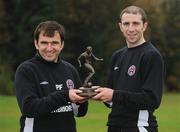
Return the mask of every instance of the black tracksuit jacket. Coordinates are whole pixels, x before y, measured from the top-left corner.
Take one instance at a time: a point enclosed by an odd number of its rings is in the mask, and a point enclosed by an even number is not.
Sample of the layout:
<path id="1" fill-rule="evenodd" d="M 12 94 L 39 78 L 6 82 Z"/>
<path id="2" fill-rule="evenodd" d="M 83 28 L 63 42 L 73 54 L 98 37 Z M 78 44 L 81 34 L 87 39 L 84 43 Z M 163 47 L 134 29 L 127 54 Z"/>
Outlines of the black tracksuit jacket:
<path id="1" fill-rule="evenodd" d="M 41 58 L 39 54 L 33 57 L 33 58 L 22 63 L 17 69 L 15 76 L 15 85 L 17 101 L 21 111 L 22 115 L 20 121 L 21 128 L 20 132 L 76 132 L 76 125 L 74 116 L 83 116 L 86 114 L 88 107 L 88 102 L 81 104 L 74 104 L 70 102 L 68 89 L 73 88 L 78 88 L 82 85 L 78 74 L 76 69 L 69 63 L 61 59 L 56 63 L 46 61 Z"/>
<path id="2" fill-rule="evenodd" d="M 165 72 L 164 67 L 164 63 L 162 58 L 158 50 L 149 42 L 146 42 L 141 45 L 133 48 L 128 48 L 126 47 L 115 52 L 112 56 L 112 66 L 108 81 L 108 87 L 114 89 L 114 92 L 112 102 L 112 110 L 109 116 L 107 125 L 113 127 L 125 128 L 132 127 L 146 127 L 144 126 L 157 127 L 157 122 L 155 117 L 153 114 L 155 109 L 159 107 L 161 101 L 163 88 L 163 81 Z"/>

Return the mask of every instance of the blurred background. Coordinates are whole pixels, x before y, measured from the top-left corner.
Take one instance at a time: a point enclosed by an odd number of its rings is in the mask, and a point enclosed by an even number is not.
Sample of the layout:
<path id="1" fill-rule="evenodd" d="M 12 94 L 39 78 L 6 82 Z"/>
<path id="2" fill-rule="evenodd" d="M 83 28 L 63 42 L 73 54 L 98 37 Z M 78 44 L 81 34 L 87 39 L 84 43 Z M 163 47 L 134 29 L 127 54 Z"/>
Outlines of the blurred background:
<path id="1" fill-rule="evenodd" d="M 0 0 L 0 95 L 4 95 L 0 99 L 10 95 L 14 97 L 15 92 L 13 82 L 16 69 L 19 64 L 35 55 L 36 51 L 33 42 L 33 33 L 36 27 L 41 21 L 48 20 L 56 20 L 65 27 L 66 31 L 65 47 L 60 56 L 74 65 L 80 73 L 83 78 L 83 74 L 78 67 L 77 58 L 81 53 L 85 51 L 86 46 L 92 45 L 95 56 L 100 58 L 104 58 L 104 62 L 94 62 L 96 73 L 93 77 L 94 82 L 100 85 L 104 85 L 108 71 L 111 56 L 114 51 L 126 45 L 125 42 L 120 31 L 119 30 L 117 24 L 121 9 L 129 5 L 137 5 L 143 7 L 148 16 L 149 26 L 145 34 L 146 40 L 151 41 L 160 51 L 165 61 L 166 67 L 165 87 L 164 90 L 165 93 L 180 93 L 180 16 L 180 0 L 35 0 L 37 1 L 29 0 Z M 180 104 L 178 99 L 174 101 L 178 104 L 174 105 L 180 110 Z M 2 110 L 3 103 L 1 101 L 0 108 Z M 3 115 L 0 110 L 1 117 Z M 5 100 L 4 105 L 7 104 Z M 4 121 L 0 121 L 1 124 Z"/>
<path id="2" fill-rule="evenodd" d="M 108 70 L 111 53 L 125 45 L 124 39 L 118 28 L 117 23 L 121 9 L 131 4 L 138 5 L 145 9 L 148 15 L 149 27 L 145 34 L 146 36 L 146 40 L 149 40 L 159 49 L 163 56 L 165 61 L 167 70 L 165 86 L 167 91 L 180 91 L 180 24 L 180 0 L 121 0 L 78 0 L 40 0 L 36 1 L 28 0 L 0 0 L 0 94 L 14 94 L 13 83 L 14 77 L 14 73 L 18 65 L 23 61 L 32 57 L 36 53 L 33 42 L 33 33 L 35 28 L 41 21 L 48 20 L 55 20 L 62 24 L 66 29 L 65 49 L 62 54 L 62 58 L 68 61 L 77 67 L 77 58 L 85 49 L 89 45 L 93 46 L 94 53 L 96 56 L 104 58 L 104 62 L 95 62 L 95 65 L 97 73 L 94 77 L 97 82 L 100 83 L 104 82 Z"/>

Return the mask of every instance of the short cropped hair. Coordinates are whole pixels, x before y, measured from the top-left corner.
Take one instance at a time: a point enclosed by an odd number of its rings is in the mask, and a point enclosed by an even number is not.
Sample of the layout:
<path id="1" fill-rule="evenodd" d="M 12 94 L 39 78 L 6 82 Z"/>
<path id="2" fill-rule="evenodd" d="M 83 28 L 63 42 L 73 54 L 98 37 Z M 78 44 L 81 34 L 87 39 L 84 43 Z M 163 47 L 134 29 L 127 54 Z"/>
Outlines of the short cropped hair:
<path id="1" fill-rule="evenodd" d="M 44 34 L 43 34 L 44 36 L 53 37 L 55 32 L 57 31 L 59 34 L 61 38 L 61 42 L 63 42 L 65 38 L 65 30 L 63 26 L 57 22 L 55 21 L 43 21 L 45 22 L 41 22 L 36 28 L 34 32 L 34 40 L 38 41 L 39 37 L 39 35 L 42 31 Z"/>
<path id="2" fill-rule="evenodd" d="M 125 8 L 125 10 L 124 8 L 120 14 L 119 19 L 120 23 L 121 22 L 122 17 L 124 13 L 133 14 L 139 14 L 143 17 L 142 18 L 143 23 L 147 22 L 147 16 L 144 10 L 141 8 L 137 6 L 129 6 Z"/>

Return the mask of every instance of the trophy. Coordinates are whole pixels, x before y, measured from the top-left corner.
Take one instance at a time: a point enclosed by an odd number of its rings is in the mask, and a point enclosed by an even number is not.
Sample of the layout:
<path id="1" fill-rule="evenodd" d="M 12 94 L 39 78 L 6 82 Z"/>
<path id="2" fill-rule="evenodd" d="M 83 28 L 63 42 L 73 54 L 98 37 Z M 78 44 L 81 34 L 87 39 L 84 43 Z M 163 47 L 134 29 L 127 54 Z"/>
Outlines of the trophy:
<path id="1" fill-rule="evenodd" d="M 84 59 L 84 64 L 83 62 L 84 67 L 88 70 L 88 75 L 85 79 L 82 87 L 81 87 L 78 89 L 82 91 L 83 92 L 78 94 L 83 97 L 87 97 L 89 98 L 96 95 L 97 93 L 94 91 L 99 87 L 101 86 L 93 86 L 91 81 L 90 83 L 90 80 L 95 73 L 95 71 L 92 65 L 92 59 L 99 61 L 103 61 L 103 59 L 100 59 L 96 57 L 93 53 L 92 48 L 93 47 L 90 46 L 86 47 L 86 51 L 81 54 L 78 58 L 79 67 L 82 67 L 81 60 L 83 57 Z"/>

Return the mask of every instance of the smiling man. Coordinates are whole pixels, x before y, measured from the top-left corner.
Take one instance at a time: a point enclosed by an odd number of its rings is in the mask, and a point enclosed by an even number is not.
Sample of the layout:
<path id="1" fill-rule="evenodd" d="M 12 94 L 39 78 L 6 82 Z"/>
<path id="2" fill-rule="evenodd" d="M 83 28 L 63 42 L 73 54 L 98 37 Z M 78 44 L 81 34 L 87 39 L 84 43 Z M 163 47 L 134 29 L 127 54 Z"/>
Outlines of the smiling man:
<path id="1" fill-rule="evenodd" d="M 108 124 L 108 132 L 156 132 L 158 131 L 157 127 L 158 125 L 155 117 L 153 113 L 159 106 L 161 101 L 162 95 L 163 84 L 164 68 L 164 63 L 162 58 L 158 50 L 149 42 L 145 41 L 143 33 L 146 29 L 148 24 L 146 15 L 143 9 L 139 7 L 135 6 L 129 6 L 121 12 L 119 21 L 118 25 L 125 38 L 127 47 L 117 50 L 112 56 L 112 64 L 110 73 L 108 78 L 107 87 L 100 88 L 96 90 L 97 94 L 93 99 L 102 101 L 110 107 L 112 107 L 112 111 L 109 115 L 107 126 Z"/>
<path id="2" fill-rule="evenodd" d="M 74 116 L 83 116 L 86 114 L 88 107 L 88 103 L 85 98 L 77 95 L 82 91 L 76 90 L 82 85 L 79 76 L 76 69 L 69 63 L 60 58 L 60 54 L 63 49 L 64 45 L 65 33 L 63 26 L 55 21 L 46 21 L 39 24 L 36 29 L 34 33 L 34 42 L 37 53 L 33 58 L 22 63 L 17 69 L 15 76 L 15 84 L 17 101 L 21 111 L 22 115 L 20 121 L 21 129 L 20 127 L 20 132 L 76 132 L 75 120 Z"/>
<path id="3" fill-rule="evenodd" d="M 56 31 L 55 30 L 54 35 L 55 36 L 51 37 L 44 36 L 45 32 L 44 31 L 40 33 L 39 36 L 39 40 L 37 40 L 39 41 L 35 40 L 35 45 L 36 49 L 40 52 L 39 53 L 42 57 L 43 58 L 47 61 L 52 62 L 57 62 L 58 60 L 59 55 L 64 46 L 64 42 L 62 41 L 61 43 L 61 38 L 59 33 Z"/>

